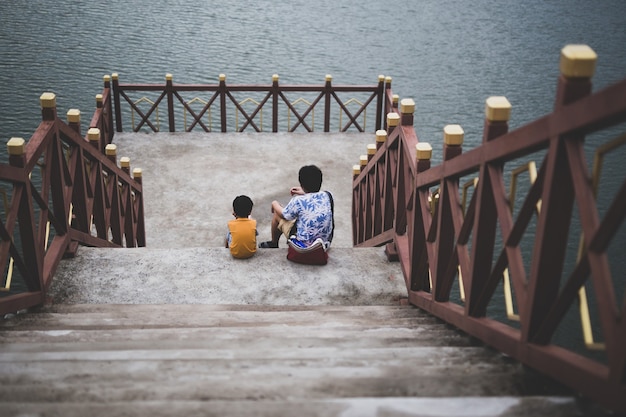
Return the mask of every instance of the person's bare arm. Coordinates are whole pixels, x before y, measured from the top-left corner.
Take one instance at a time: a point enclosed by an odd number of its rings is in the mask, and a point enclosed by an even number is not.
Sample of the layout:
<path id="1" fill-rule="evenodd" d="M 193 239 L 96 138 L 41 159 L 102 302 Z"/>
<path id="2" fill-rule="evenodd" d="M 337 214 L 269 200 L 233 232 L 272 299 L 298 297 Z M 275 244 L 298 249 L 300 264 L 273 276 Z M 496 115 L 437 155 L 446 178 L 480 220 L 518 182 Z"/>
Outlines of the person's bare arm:
<path id="1" fill-rule="evenodd" d="M 272 203 L 272 212 L 277 214 L 279 217 L 284 219 L 283 213 L 283 208 L 278 201 L 274 200 Z"/>

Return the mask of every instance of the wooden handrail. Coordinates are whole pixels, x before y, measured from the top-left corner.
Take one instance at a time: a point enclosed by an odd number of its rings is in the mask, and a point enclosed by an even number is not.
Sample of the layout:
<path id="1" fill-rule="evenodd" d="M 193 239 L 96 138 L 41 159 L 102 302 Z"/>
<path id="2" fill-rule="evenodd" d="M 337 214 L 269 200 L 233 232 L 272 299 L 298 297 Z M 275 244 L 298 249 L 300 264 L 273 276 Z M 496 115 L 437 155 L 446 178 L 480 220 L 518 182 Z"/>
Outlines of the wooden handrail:
<path id="1" fill-rule="evenodd" d="M 8 143 L 10 164 L 0 164 L 0 183 L 5 184 L 10 194 L 10 203 L 4 208 L 5 218 L 0 223 L 0 266 L 11 275 L 4 276 L 5 283 L 15 275 L 20 277 L 26 288 L 22 293 L 13 293 L 0 297 L 0 315 L 42 304 L 58 264 L 63 257 L 73 256 L 79 244 L 106 247 L 128 247 L 145 246 L 145 235 L 141 178 L 139 170 L 131 178 L 128 164 L 123 168 L 117 166 L 115 146 L 110 144 L 113 132 L 110 93 L 110 86 L 105 78 L 105 90 L 97 98 L 96 110 L 86 136 L 81 135 L 80 112 L 74 109 L 68 110 L 68 124 L 57 117 L 55 94 L 45 93 L 41 95 L 42 122 L 28 142 L 21 138 L 12 138 Z"/>
<path id="2" fill-rule="evenodd" d="M 366 131 L 361 120 L 368 108 L 375 106 L 374 124 L 376 131 L 382 127 L 382 119 L 385 89 L 385 83 L 389 84 L 391 79 L 380 75 L 377 85 L 333 85 L 331 76 L 327 74 L 325 84 L 319 85 L 280 85 L 278 75 L 274 75 L 270 85 L 231 85 L 226 83 L 226 75 L 220 74 L 218 84 L 174 84 L 172 74 L 166 74 L 166 84 L 120 84 L 118 74 L 112 74 L 112 80 L 116 125 L 117 132 L 123 132 L 123 124 L 122 104 L 128 105 L 133 113 L 139 116 L 140 120 L 132 130 L 136 132 L 144 128 L 154 132 L 159 131 L 159 121 L 155 120 L 159 107 L 167 106 L 168 131 L 176 132 L 176 112 L 181 110 L 191 115 L 192 123 L 184 128 L 187 133 L 198 127 L 208 133 L 212 129 L 201 120 L 208 114 L 219 114 L 219 131 L 228 132 L 228 115 L 231 110 L 244 117 L 245 121 L 237 131 L 242 132 L 249 128 L 259 132 L 263 130 L 257 117 L 266 105 L 272 112 L 272 132 L 288 129 L 291 133 L 301 127 L 309 132 L 315 130 L 309 117 L 318 105 L 323 107 L 323 132 L 329 132 L 332 120 L 331 106 L 335 106 L 341 115 L 345 115 L 349 121 L 336 128 L 343 133 L 353 128 L 360 132 Z M 293 106 L 295 101 L 288 98 L 285 93 L 308 93 L 316 95 L 309 106 L 302 111 Z M 142 110 L 131 97 L 131 92 L 152 92 L 156 95 L 151 101 L 150 108 Z M 367 95 L 358 109 L 352 110 L 345 104 L 350 100 L 342 100 L 338 93 L 362 93 Z M 255 93 L 263 95 L 256 100 L 257 106 L 251 111 L 244 109 L 242 105 L 245 100 L 237 100 L 233 93 Z M 292 127 L 281 125 L 279 115 L 280 106 L 284 106 L 298 120 Z M 183 93 L 193 92 L 203 96 L 201 101 L 197 96 L 192 100 L 185 100 Z M 205 103 L 201 110 L 193 110 L 189 103 L 199 101 Z"/>
<path id="3" fill-rule="evenodd" d="M 462 153 L 463 132 L 461 126 L 447 126 L 444 130 L 444 156 L 441 165 L 430 167 L 430 147 L 417 141 L 409 109 L 392 107 L 391 90 L 386 93 L 387 128 L 385 141 L 367 161 L 354 169 L 353 194 L 353 239 L 356 246 L 387 246 L 387 256 L 397 258 L 401 263 L 410 302 L 503 352 L 544 373 L 611 409 L 626 413 L 626 341 L 624 323 L 626 307 L 615 291 L 626 291 L 625 282 L 611 275 L 608 246 L 626 217 L 626 177 L 619 178 L 621 184 L 601 218 L 584 150 L 585 136 L 626 122 L 626 80 L 591 95 L 591 78 L 596 54 L 585 46 L 571 45 L 563 48 L 556 104 L 553 112 L 514 131 L 508 132 L 510 105 L 504 96 L 487 99 L 483 145 Z M 597 331 L 606 347 L 604 360 L 582 353 L 575 347 L 563 347 L 554 340 L 569 308 L 577 307 L 578 291 L 587 283 L 592 289 L 600 327 Z M 543 160 L 534 183 L 529 185 L 520 209 L 512 213 L 504 178 L 509 166 L 539 154 Z M 519 323 L 488 311 L 488 307 L 499 301 L 495 294 L 502 282 L 505 270 L 510 280 Z M 573 268 L 565 268 L 567 245 L 574 212 L 578 213 L 584 238 L 579 262 Z M 477 176 L 476 186 L 466 210 L 461 201 L 460 179 Z M 532 241 L 532 257 L 524 252 L 523 238 Z M 458 282 L 463 298 L 452 290 Z M 603 146 L 590 141 L 587 146 Z"/>

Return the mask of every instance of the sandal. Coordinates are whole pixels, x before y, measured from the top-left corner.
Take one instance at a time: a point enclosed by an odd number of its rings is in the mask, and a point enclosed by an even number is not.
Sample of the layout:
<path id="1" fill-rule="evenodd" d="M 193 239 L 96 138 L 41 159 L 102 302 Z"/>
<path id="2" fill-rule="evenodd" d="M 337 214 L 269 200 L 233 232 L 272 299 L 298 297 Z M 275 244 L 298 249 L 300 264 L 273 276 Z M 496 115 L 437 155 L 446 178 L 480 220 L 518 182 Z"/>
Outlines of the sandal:
<path id="1" fill-rule="evenodd" d="M 278 248 L 278 243 L 275 243 L 271 241 L 266 241 L 259 244 L 259 248 Z"/>

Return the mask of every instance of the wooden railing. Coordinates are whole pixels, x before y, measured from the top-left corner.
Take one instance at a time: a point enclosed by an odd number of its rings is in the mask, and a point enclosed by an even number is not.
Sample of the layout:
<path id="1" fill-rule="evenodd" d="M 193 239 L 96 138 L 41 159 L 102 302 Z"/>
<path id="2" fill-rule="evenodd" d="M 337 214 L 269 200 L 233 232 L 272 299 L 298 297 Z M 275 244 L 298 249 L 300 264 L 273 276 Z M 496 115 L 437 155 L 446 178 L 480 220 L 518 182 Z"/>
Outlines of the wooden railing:
<path id="1" fill-rule="evenodd" d="M 333 85 L 331 76 L 327 75 L 325 85 L 280 85 L 278 76 L 274 75 L 272 85 L 226 85 L 226 75 L 220 74 L 218 84 L 197 85 L 183 84 L 174 84 L 172 74 L 166 74 L 166 84 L 120 84 L 118 74 L 112 74 L 117 133 L 123 131 L 123 118 L 122 107 L 124 103 L 129 106 L 133 132 L 138 132 L 143 129 L 152 132 L 160 132 L 164 106 L 169 132 L 176 132 L 177 119 L 184 122 L 184 131 L 190 132 L 197 128 L 207 132 L 216 131 L 227 132 L 229 124 L 233 131 L 243 132 L 250 129 L 256 132 L 263 131 L 263 110 L 268 109 L 271 116 L 271 132 L 282 131 L 295 132 L 299 127 L 308 132 L 315 131 L 315 110 L 321 107 L 323 132 L 331 132 L 331 124 L 337 124 L 336 130 L 345 132 L 351 129 L 361 132 L 366 131 L 367 111 L 373 107 L 374 114 L 369 116 L 372 130 L 380 129 L 383 122 L 383 100 L 385 85 L 390 86 L 391 77 L 379 76 L 378 84 L 369 86 L 347 85 Z M 344 93 L 364 95 L 361 100 L 339 96 Z M 153 96 L 130 97 L 132 92 L 152 93 Z M 309 94 L 309 99 L 288 97 L 288 94 Z M 215 117 L 218 128 L 213 128 Z M 252 94 L 257 94 L 255 98 L 247 97 Z M 246 97 L 237 96 L 244 93 Z M 337 111 L 333 113 L 333 105 Z"/>
<path id="2" fill-rule="evenodd" d="M 106 76 L 103 95 L 97 95 L 97 108 L 85 138 L 80 133 L 80 111 L 68 110 L 68 124 L 57 117 L 56 98 L 51 92 L 41 95 L 42 122 L 28 142 L 21 138 L 13 138 L 8 141 L 9 164 L 0 164 L 0 187 L 5 203 L 0 221 L 0 263 L 3 273 L 0 297 L 0 315 L 42 304 L 60 260 L 65 256 L 73 256 L 79 244 L 103 247 L 128 247 L 145 246 L 145 238 L 141 170 L 136 168 L 131 179 L 129 159 L 121 158 L 121 168 L 117 166 L 115 145 L 109 143 L 112 136 L 110 81 Z"/>
<path id="3" fill-rule="evenodd" d="M 355 166 L 353 189 L 353 236 L 355 246 L 387 246 L 387 254 L 400 260 L 410 303 L 427 311 L 488 344 L 614 410 L 626 413 L 626 283 L 622 268 L 613 276 L 610 261 L 623 261 L 623 246 L 609 250 L 626 214 L 626 183 L 623 168 L 618 170 L 614 195 L 603 194 L 603 209 L 596 200 L 597 168 L 592 176 L 587 159 L 589 148 L 597 148 L 596 157 L 609 150 L 621 153 L 616 157 L 623 162 L 626 136 L 612 131 L 623 128 L 626 120 L 626 80 L 592 95 L 590 78 L 595 66 L 595 53 L 586 46 L 572 45 L 563 48 L 555 111 L 516 130 L 507 132 L 511 106 L 505 97 L 488 98 L 482 146 L 462 153 L 463 129 L 457 125 L 445 126 L 443 163 L 430 167 L 432 148 L 428 143 L 419 143 L 413 125 L 414 102 L 408 98 L 400 102 L 400 112 L 387 115 L 387 130 L 377 131 L 377 145 L 370 145 L 359 166 Z M 592 322 L 599 325 L 593 332 L 603 343 L 587 343 L 588 347 L 603 348 L 602 352 L 588 353 L 559 341 L 567 317 L 572 316 L 570 309 L 592 305 Z M 516 164 L 532 167 L 533 158 L 542 160 L 533 183 L 528 185 L 523 196 L 512 196 L 506 191 L 507 172 L 521 173 Z M 568 259 L 568 243 L 574 251 L 581 244 L 577 259 Z M 580 312 L 589 326 L 589 310 Z M 619 136 L 614 140 L 598 141 L 608 135 Z M 520 187 L 513 178 L 509 183 L 519 192 Z M 386 102 L 392 102 L 389 89 Z"/>

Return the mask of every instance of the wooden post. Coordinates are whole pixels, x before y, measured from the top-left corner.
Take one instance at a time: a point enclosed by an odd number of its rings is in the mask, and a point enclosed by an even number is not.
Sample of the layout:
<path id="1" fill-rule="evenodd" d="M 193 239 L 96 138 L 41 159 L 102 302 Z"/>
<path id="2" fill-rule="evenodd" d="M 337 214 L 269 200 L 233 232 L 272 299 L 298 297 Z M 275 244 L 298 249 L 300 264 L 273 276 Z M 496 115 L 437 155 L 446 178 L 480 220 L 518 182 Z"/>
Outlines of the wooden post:
<path id="1" fill-rule="evenodd" d="M 377 147 L 376 149 L 376 144 L 368 144 L 367 147 L 367 157 L 368 161 L 371 160 L 376 153 Z"/>
<path id="2" fill-rule="evenodd" d="M 140 168 L 137 168 L 133 169 L 133 178 L 137 183 L 141 184 L 142 182 L 142 169 Z"/>
<path id="3" fill-rule="evenodd" d="M 376 131 L 376 148 L 378 149 L 385 145 L 387 138 L 387 132 L 384 130 L 380 129 Z"/>
<path id="4" fill-rule="evenodd" d="M 327 74 L 325 78 L 325 102 L 324 115 L 325 113 L 324 120 L 324 132 L 330 132 L 330 125 L 331 105 L 332 83 L 332 75 Z"/>
<path id="5" fill-rule="evenodd" d="M 25 165 L 25 139 L 18 137 L 12 137 L 7 143 L 7 148 L 9 156 L 9 163 L 11 166 L 23 168 Z"/>
<path id="6" fill-rule="evenodd" d="M 464 139 L 464 132 L 461 126 L 456 124 L 454 125 L 448 125 L 444 127 L 444 160 L 448 160 L 454 158 L 462 153 L 462 146 Z"/>
<path id="7" fill-rule="evenodd" d="M 98 109 L 102 109 L 103 107 L 103 98 L 102 94 L 98 94 L 95 96 L 96 102 L 96 108 Z"/>
<path id="8" fill-rule="evenodd" d="M 137 203 L 136 235 L 137 245 L 139 247 L 145 247 L 146 245 L 144 213 L 143 194 L 141 194 Z M 142 172 L 141 168 L 134 168 L 133 171 L 133 178 L 138 184 L 142 184 Z"/>
<path id="9" fill-rule="evenodd" d="M 486 315 L 488 295 L 483 291 L 491 273 L 496 235 L 498 215 L 495 200 L 494 188 L 502 181 L 502 163 L 484 164 L 480 167 L 478 184 L 475 191 L 476 206 L 474 217 L 474 231 L 472 235 L 472 248 L 470 265 L 471 273 L 463 273 L 463 278 L 466 289 L 466 313 L 473 317 L 482 317 Z M 483 138 L 484 144 L 508 132 L 508 121 L 510 117 L 511 105 L 505 97 L 496 96 L 487 98 L 485 106 L 485 118 Z M 520 313 L 524 308 L 520 307 Z"/>
<path id="10" fill-rule="evenodd" d="M 110 161 L 117 165 L 117 160 L 116 156 L 117 152 L 117 146 L 114 144 L 107 144 L 105 150 L 105 154 Z"/>
<path id="11" fill-rule="evenodd" d="M 432 147 L 429 143 L 423 142 L 419 142 L 421 143 L 416 144 L 416 159 L 417 173 L 425 171 L 430 168 L 431 164 L 432 152 Z"/>
<path id="12" fill-rule="evenodd" d="M 360 162 L 361 172 L 367 166 L 368 162 L 368 156 L 366 155 L 361 155 L 359 161 Z"/>
<path id="13" fill-rule="evenodd" d="M 393 112 L 387 114 L 387 132 L 388 136 L 390 136 L 400 123 L 400 115 L 397 113 Z"/>
<path id="14" fill-rule="evenodd" d="M 398 94 L 394 94 L 392 97 L 392 107 L 394 111 L 396 111 L 398 110 L 399 96 Z"/>
<path id="15" fill-rule="evenodd" d="M 105 127 L 106 131 L 105 137 L 106 143 L 112 143 L 114 133 L 113 124 L 112 100 L 111 89 L 111 79 L 110 75 L 104 75 L 103 78 L 104 83 L 103 102 L 103 123 Z M 104 99 L 105 95 L 107 99 Z"/>
<path id="16" fill-rule="evenodd" d="M 130 158 L 128 157 L 121 157 L 120 160 L 120 166 L 123 171 L 130 176 Z"/>
<path id="17" fill-rule="evenodd" d="M 574 181 L 571 174 L 572 164 L 584 154 L 584 133 L 576 133 L 551 138 L 544 165 L 541 169 L 545 171 L 541 199 L 541 209 L 537 222 L 531 269 L 528 282 L 528 298 L 524 307 L 527 317 L 523 317 L 520 305 L 520 317 L 524 326 L 522 333 L 522 340 L 541 344 L 550 343 L 551 332 L 539 334 L 542 326 L 557 326 L 544 322 L 550 307 L 554 305 L 559 294 L 568 242 L 567 238 L 573 213 L 574 201 Z M 561 50 L 560 65 L 560 72 L 555 103 L 555 110 L 589 95 L 592 89 L 591 79 L 595 70 L 597 55 L 591 48 L 585 45 L 567 45 Z M 604 334 L 608 361 L 613 374 L 612 381 L 624 381 L 624 364 L 618 357 L 615 347 L 619 344 L 616 338 L 617 334 L 609 331 Z M 589 253 L 588 257 L 592 276 L 599 279 L 611 277 L 610 266 L 604 253 Z M 595 285 L 596 297 L 608 306 L 618 305 L 614 292 L 602 290 L 602 286 Z M 611 308 L 598 308 L 598 314 L 602 323 L 612 323 L 615 319 Z M 580 220 L 583 226 L 595 220 L 589 218 Z M 581 196 L 578 196 L 579 205 Z"/>
<path id="18" fill-rule="evenodd" d="M 13 192 L 20 191 L 15 194 L 20 199 L 16 201 L 17 215 L 21 240 L 21 248 L 23 253 L 24 265 L 28 272 L 23 278 L 29 291 L 39 291 L 44 288 L 43 275 L 42 255 L 36 243 L 36 228 L 34 218 L 33 200 L 30 186 L 26 183 L 15 183 Z M 22 138 L 14 137 L 7 142 L 7 148 L 9 155 L 9 164 L 14 167 L 20 168 L 24 168 L 26 163 L 25 146 L 26 141 Z M 56 111 L 55 107 L 46 107 L 47 110 L 54 109 Z"/>
<path id="19" fill-rule="evenodd" d="M 76 109 L 69 109 L 67 113 L 67 117 L 68 125 L 69 127 L 80 135 L 81 135 L 80 116 L 80 110 Z"/>
<path id="20" fill-rule="evenodd" d="M 409 98 L 405 99 L 402 99 L 400 103 L 401 123 L 402 126 L 412 126 L 414 121 L 415 104 L 413 100 Z"/>
<path id="21" fill-rule="evenodd" d="M 384 112 L 385 116 L 384 120 L 383 129 L 388 129 L 387 122 L 388 121 L 387 116 L 390 113 L 395 111 L 391 103 L 389 103 L 389 99 L 388 97 L 391 93 L 391 83 L 392 79 L 390 76 L 386 76 L 385 79 L 385 87 L 384 94 L 385 98 L 384 101 L 385 105 Z"/>
<path id="22" fill-rule="evenodd" d="M 278 122 L 279 100 L 279 75 L 275 73 L 272 77 L 272 132 L 278 132 Z"/>
<path id="23" fill-rule="evenodd" d="M 90 128 L 87 133 L 87 138 L 90 144 L 97 149 L 99 149 L 100 139 L 100 130 L 97 128 Z"/>
<path id="24" fill-rule="evenodd" d="M 219 87 L 220 103 L 221 125 L 221 130 L 223 133 L 227 132 L 227 123 L 226 100 L 226 74 L 219 74 Z"/>
<path id="25" fill-rule="evenodd" d="M 169 132 L 175 132 L 175 116 L 174 111 L 173 90 L 174 92 L 173 85 L 173 74 L 167 73 L 165 77 L 166 81 L 165 91 L 167 98 L 168 110 Z"/>
<path id="26" fill-rule="evenodd" d="M 419 190 L 415 189 L 413 195 L 413 205 L 412 220 L 408 232 L 409 251 L 412 261 L 410 266 L 409 283 L 411 291 L 417 291 L 421 290 L 431 292 L 429 277 L 428 250 L 427 247 L 426 232 L 424 224 L 424 216 L 430 216 L 427 198 L 425 195 L 429 194 L 428 190 Z M 415 145 L 416 166 L 418 175 L 431 167 L 432 147 L 429 143 L 421 142 Z"/>
<path id="27" fill-rule="evenodd" d="M 384 87 L 385 75 L 379 75 L 378 80 L 377 96 L 376 115 L 376 127 L 375 125 L 376 130 L 380 130 L 382 128 L 384 121 L 384 116 L 383 112 L 384 104 Z"/>
<path id="28" fill-rule="evenodd" d="M 54 121 L 57 117 L 56 98 L 56 94 L 49 92 L 45 92 L 40 97 L 40 103 L 42 111 L 42 120 L 47 121 Z"/>
<path id="29" fill-rule="evenodd" d="M 359 165 L 353 165 L 353 169 L 352 167 L 353 173 L 353 180 L 357 180 L 356 179 L 360 174 L 361 170 L 361 166 Z"/>
<path id="30" fill-rule="evenodd" d="M 119 77 L 117 73 L 113 73 L 111 76 L 113 84 L 114 102 L 115 113 L 116 129 L 117 132 L 123 132 L 122 125 L 122 120 L 121 109 L 120 96 Z"/>

